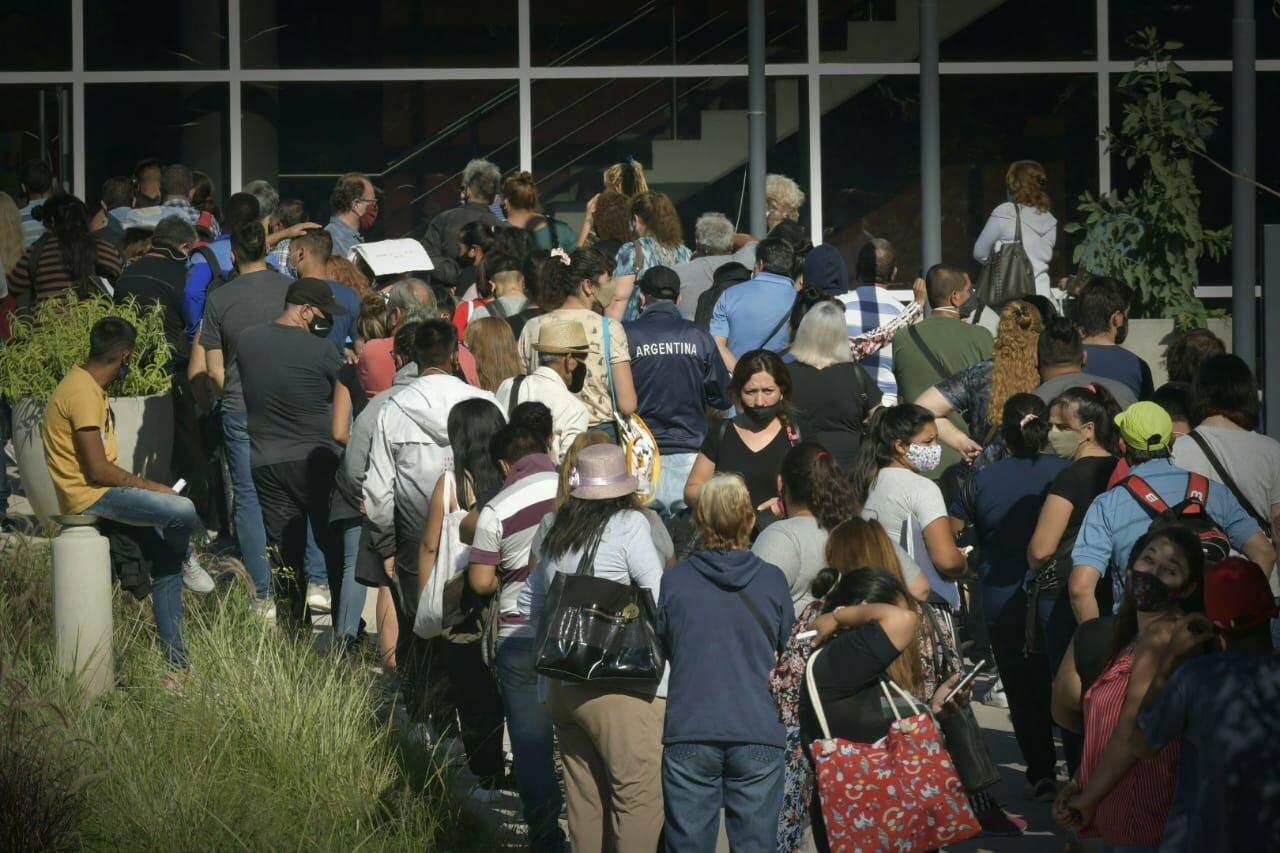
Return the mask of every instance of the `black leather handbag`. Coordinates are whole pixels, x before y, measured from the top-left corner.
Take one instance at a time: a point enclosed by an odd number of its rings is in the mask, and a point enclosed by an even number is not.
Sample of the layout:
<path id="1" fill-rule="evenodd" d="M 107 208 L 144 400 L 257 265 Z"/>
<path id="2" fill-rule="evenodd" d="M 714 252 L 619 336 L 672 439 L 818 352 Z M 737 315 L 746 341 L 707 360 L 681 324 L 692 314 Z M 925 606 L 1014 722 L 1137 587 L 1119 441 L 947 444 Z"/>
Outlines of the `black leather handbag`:
<path id="1" fill-rule="evenodd" d="M 575 574 L 556 573 L 551 583 L 537 633 L 535 647 L 538 651 L 535 668 L 541 675 L 577 682 L 592 682 L 604 679 L 654 683 L 662 677 L 666 661 L 656 634 L 656 608 L 651 593 L 633 582 L 626 584 L 594 577 L 594 561 L 603 532 L 603 527 L 585 549 Z"/>
<path id="2" fill-rule="evenodd" d="M 1034 270 L 1023 243 L 1020 212 L 1015 201 L 1015 241 L 991 250 L 991 254 L 984 263 L 975 286 L 975 291 L 983 304 L 998 309 L 1007 302 L 1036 292 L 1036 282 Z"/>
<path id="3" fill-rule="evenodd" d="M 958 776 L 968 794 L 973 794 L 988 789 L 1000 781 L 1000 772 L 983 739 L 982 731 L 969 702 L 959 703 L 956 712 L 940 720 L 938 724 L 947 750 L 950 754 Z M 936 661 L 937 672 L 950 674 L 963 669 L 963 663 L 958 654 L 946 642 L 931 605 L 925 604 L 922 608 L 934 640 L 933 644 Z"/>

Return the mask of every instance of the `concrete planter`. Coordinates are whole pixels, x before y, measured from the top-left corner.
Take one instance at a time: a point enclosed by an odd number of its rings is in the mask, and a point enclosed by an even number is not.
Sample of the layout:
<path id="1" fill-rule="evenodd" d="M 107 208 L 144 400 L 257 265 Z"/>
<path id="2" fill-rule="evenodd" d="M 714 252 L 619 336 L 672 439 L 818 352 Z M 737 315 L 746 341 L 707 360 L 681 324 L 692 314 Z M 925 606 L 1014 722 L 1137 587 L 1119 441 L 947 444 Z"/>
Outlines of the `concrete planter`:
<path id="1" fill-rule="evenodd" d="M 1167 373 L 1164 361 L 1165 349 L 1174 336 L 1174 325 L 1172 319 L 1130 319 L 1129 324 L 1129 331 L 1124 347 L 1144 359 L 1151 369 L 1155 386 L 1159 387 L 1167 381 Z M 1229 352 L 1232 348 L 1231 318 L 1210 318 L 1207 327 L 1222 339 Z"/>
<path id="2" fill-rule="evenodd" d="M 117 443 L 117 463 L 127 471 L 164 483 L 170 482 L 170 464 L 173 446 L 173 406 L 170 394 L 157 394 L 144 397 L 110 398 L 110 406 L 114 418 Z M 24 398 L 14 406 L 13 439 L 23 491 L 41 523 L 50 524 L 59 513 L 57 498 L 44 457 L 42 430 L 44 403 Z"/>

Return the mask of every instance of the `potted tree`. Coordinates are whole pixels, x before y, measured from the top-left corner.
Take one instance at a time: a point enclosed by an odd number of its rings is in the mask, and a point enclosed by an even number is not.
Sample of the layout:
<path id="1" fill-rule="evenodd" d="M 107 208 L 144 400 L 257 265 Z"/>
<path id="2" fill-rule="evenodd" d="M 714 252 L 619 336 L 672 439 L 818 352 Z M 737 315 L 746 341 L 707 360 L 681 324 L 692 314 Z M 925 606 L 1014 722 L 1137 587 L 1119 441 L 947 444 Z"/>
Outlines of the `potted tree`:
<path id="1" fill-rule="evenodd" d="M 1206 326 L 1206 310 L 1195 294 L 1201 257 L 1220 258 L 1231 248 L 1230 226 L 1214 229 L 1205 227 L 1200 216 L 1201 191 L 1194 172 L 1197 161 L 1222 169 L 1207 153 L 1207 140 L 1217 125 L 1221 107 L 1207 92 L 1197 91 L 1173 57 L 1181 43 L 1160 41 L 1155 28 L 1145 28 L 1127 40 L 1141 52 L 1132 70 L 1121 77 L 1117 90 L 1125 99 L 1119 128 L 1110 127 L 1102 134 L 1109 151 L 1120 155 L 1131 172 L 1132 186 L 1097 196 L 1087 192 L 1079 198 L 1079 210 L 1086 219 L 1065 225 L 1066 232 L 1086 232 L 1073 255 L 1081 273 L 1114 276 L 1135 288 L 1133 314 L 1156 327 L 1144 329 L 1142 320 L 1131 323 L 1130 348 L 1143 349 L 1142 342 L 1154 345 L 1174 330 Z"/>
<path id="2" fill-rule="evenodd" d="M 23 490 L 40 522 L 47 525 L 59 513 L 57 500 L 43 455 L 42 422 L 46 402 L 67 371 L 87 358 L 91 328 L 100 319 L 114 315 L 127 320 L 137 328 L 138 338 L 129 374 L 111 389 L 110 405 L 115 424 L 119 465 L 126 469 L 160 481 L 167 481 L 173 442 L 173 418 L 170 365 L 172 353 L 164 335 L 162 309 L 158 306 L 140 307 L 131 299 L 118 304 L 103 296 L 81 298 L 71 293 L 64 299 L 47 299 L 39 303 L 31 316 L 14 319 L 10 341 L 0 349 L 0 392 L 13 406 L 13 438 Z"/>

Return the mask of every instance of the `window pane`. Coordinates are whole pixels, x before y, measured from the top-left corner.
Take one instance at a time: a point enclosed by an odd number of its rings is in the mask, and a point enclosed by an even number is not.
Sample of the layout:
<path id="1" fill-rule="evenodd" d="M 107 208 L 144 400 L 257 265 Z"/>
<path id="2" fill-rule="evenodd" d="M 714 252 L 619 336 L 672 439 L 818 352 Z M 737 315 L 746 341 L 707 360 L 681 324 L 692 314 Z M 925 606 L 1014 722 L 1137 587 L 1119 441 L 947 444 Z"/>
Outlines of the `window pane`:
<path id="1" fill-rule="evenodd" d="M 518 105 L 516 83 L 481 81 L 425 83 L 290 83 L 245 85 L 244 92 L 244 179 L 264 178 L 276 182 L 282 198 L 301 198 L 312 220 L 328 222 L 328 198 L 338 176 L 349 171 L 364 171 L 383 194 L 379 221 L 370 233 L 371 238 L 421 236 L 432 216 L 457 203 L 461 169 L 474 157 L 488 157 L 508 171 L 518 163 Z"/>
<path id="2" fill-rule="evenodd" d="M 1096 127 L 1096 86 L 1089 76 L 944 77 L 941 82 L 943 259 L 977 272 L 971 249 L 991 210 L 1004 199 L 1004 173 L 1011 160 L 1038 159 L 1048 172 L 1052 211 L 1061 223 L 1069 219 L 1080 191 L 1097 186 Z M 920 199 L 919 82 L 915 77 L 843 77 L 823 79 L 823 170 L 825 239 L 839 246 L 852 270 L 858 251 L 869 236 L 886 237 L 896 246 L 901 280 L 909 281 L 922 272 Z M 1059 251 L 1050 270 L 1054 277 L 1065 273 L 1071 248 L 1059 229 Z M 998 112 L 989 107 L 998 103 L 1006 107 Z"/>
<path id="3" fill-rule="evenodd" d="M 67 158 L 68 169 L 60 170 L 61 141 L 59 127 L 58 86 L 6 85 L 0 87 L 0 190 L 11 193 L 17 201 L 20 188 L 22 167 L 26 162 L 44 157 L 50 160 L 57 176 L 69 187 L 73 185 L 72 176 L 69 172 L 70 157 Z M 45 99 L 45 122 L 46 150 L 42 153 L 40 147 L 40 98 L 42 91 Z M 70 86 L 65 86 L 65 97 L 70 99 Z"/>
<path id="4" fill-rule="evenodd" d="M 343 13 L 333 18 L 306 0 L 255 0 L 241 3 L 242 62 L 245 68 L 378 68 L 454 67 L 497 67 L 517 65 L 517 0 L 490 0 L 481 11 L 466 4 L 421 0 L 373 0 L 348 7 Z"/>
<path id="5" fill-rule="evenodd" d="M 86 167 L 89 202 L 93 203 L 104 180 L 114 176 L 131 175 L 138 160 L 157 156 L 167 163 L 179 162 L 209 174 L 219 198 L 226 198 L 230 170 L 228 136 L 229 90 L 226 84 L 98 84 L 86 86 Z M 140 103 L 146 105 L 146 122 L 135 121 Z"/>
<path id="6" fill-rule="evenodd" d="M 971 61 L 1083 59 L 1096 57 L 1096 24 L 1094 3 L 1081 0 L 1063 3 L 1045 3 L 1041 0 L 946 0 L 937 4 L 941 59 L 948 61 Z M 821 60 L 831 62 L 888 61 L 916 61 L 919 56 L 919 5 L 913 0 L 819 0 Z"/>
<path id="7" fill-rule="evenodd" d="M 536 81 L 533 87 L 534 169 L 543 207 L 553 209 L 556 216 L 578 227 L 587 201 L 602 189 L 602 171 L 631 156 L 644 165 L 649 188 L 669 194 L 681 215 L 686 243 L 691 246 L 694 222 L 702 212 L 720 211 L 747 229 L 747 209 L 742 197 L 747 147 L 746 117 L 747 85 L 745 78 L 706 78 L 698 79 L 656 79 Z M 792 176 L 803 187 L 808 187 L 805 81 L 795 78 L 769 78 L 768 85 L 769 125 L 768 170 Z M 801 211 L 801 223 L 808 225 L 808 207 Z"/>
<path id="8" fill-rule="evenodd" d="M 169 0 L 131 0 L 126 11 L 114 3 L 84 2 L 86 67 L 90 70 L 196 70 L 227 68 L 227 6 L 223 0 L 185 3 L 174 3 Z"/>
<path id="9" fill-rule="evenodd" d="M 658 4 L 652 0 L 622 0 L 618 2 L 589 4 L 531 3 L 531 44 L 533 64 L 541 66 L 587 65 L 658 65 L 707 63 L 726 64 L 745 63 L 747 58 L 747 4 L 722 0 L 675 0 Z M 805 3 L 794 0 L 765 0 L 767 58 L 769 62 L 805 62 Z"/>
<path id="10" fill-rule="evenodd" d="M 1110 50 L 1112 59 L 1134 58 L 1138 53 L 1126 41 L 1142 28 L 1156 26 L 1162 39 L 1181 42 L 1186 46 L 1178 52 L 1181 59 L 1230 59 L 1232 51 L 1232 31 L 1233 3 L 1222 0 L 1181 0 L 1172 4 L 1166 0 L 1126 0 L 1110 3 Z M 1273 0 L 1254 0 L 1257 55 L 1261 58 L 1280 58 L 1280 14 Z"/>
<path id="11" fill-rule="evenodd" d="M 0 33 L 5 34 L 5 46 L 0 52 L 0 70 L 9 71 L 38 70 L 60 70 L 67 71 L 71 69 L 71 19 L 69 0 L 24 1 L 0 3 Z"/>

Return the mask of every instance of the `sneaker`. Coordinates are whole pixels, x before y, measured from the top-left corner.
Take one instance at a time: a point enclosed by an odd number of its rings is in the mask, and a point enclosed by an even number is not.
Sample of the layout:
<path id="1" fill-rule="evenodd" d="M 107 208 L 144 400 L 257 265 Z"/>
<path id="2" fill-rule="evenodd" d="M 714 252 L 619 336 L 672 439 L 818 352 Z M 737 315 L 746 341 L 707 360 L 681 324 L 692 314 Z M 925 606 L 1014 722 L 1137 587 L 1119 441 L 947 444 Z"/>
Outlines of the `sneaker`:
<path id="1" fill-rule="evenodd" d="M 311 610 L 321 613 L 330 613 L 332 605 L 330 592 L 328 584 L 324 584 L 308 583 L 306 602 Z"/>
<path id="2" fill-rule="evenodd" d="M 1025 787 L 1025 795 L 1030 799 L 1040 802 L 1049 803 L 1054 801 L 1057 796 L 1058 790 L 1054 780 L 1046 778 L 1033 783 L 1028 782 Z"/>
<path id="3" fill-rule="evenodd" d="M 207 594 L 213 591 L 215 587 L 213 579 L 201 564 L 197 556 L 192 552 L 184 560 L 182 569 L 184 586 L 192 592 L 200 594 Z"/>
<path id="4" fill-rule="evenodd" d="M 277 614 L 276 607 L 273 599 L 267 598 L 258 598 L 253 600 L 251 607 L 254 613 L 261 617 L 270 624 L 276 623 Z"/>
<path id="5" fill-rule="evenodd" d="M 984 834 L 995 837 L 1009 837 L 1022 836 L 1027 826 L 1026 821 L 1008 814 L 1002 808 L 996 807 L 982 812 L 976 816 Z"/>
<path id="6" fill-rule="evenodd" d="M 1001 679 L 997 679 L 988 689 L 981 700 L 983 704 L 993 707 L 1007 709 L 1009 706 L 1007 697 L 1005 693 Z"/>
<path id="7" fill-rule="evenodd" d="M 468 795 L 470 799 L 476 802 L 484 804 L 492 804 L 500 802 L 503 797 L 503 793 L 498 782 L 494 780 L 490 780 L 478 783 L 476 787 L 471 790 Z"/>

